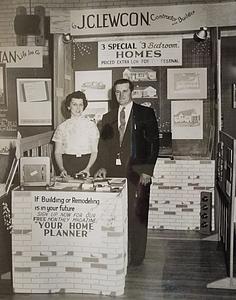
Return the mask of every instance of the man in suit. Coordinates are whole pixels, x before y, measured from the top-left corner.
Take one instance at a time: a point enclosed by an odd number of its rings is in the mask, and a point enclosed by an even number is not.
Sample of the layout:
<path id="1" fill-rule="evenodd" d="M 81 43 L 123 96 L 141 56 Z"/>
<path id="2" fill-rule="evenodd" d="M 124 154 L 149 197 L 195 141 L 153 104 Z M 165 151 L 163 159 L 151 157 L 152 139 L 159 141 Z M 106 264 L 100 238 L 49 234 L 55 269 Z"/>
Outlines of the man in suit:
<path id="1" fill-rule="evenodd" d="M 153 109 L 136 104 L 132 99 L 133 83 L 127 79 L 119 79 L 114 84 L 114 92 L 120 108 L 112 110 L 103 116 L 98 152 L 98 164 L 100 168 L 96 173 L 94 177 L 126 177 L 128 184 L 128 241 L 129 255 L 128 260 L 130 265 L 141 265 L 145 256 L 147 236 L 148 215 L 150 190 L 151 179 L 158 154 L 159 145 L 158 134 L 158 124 Z"/>

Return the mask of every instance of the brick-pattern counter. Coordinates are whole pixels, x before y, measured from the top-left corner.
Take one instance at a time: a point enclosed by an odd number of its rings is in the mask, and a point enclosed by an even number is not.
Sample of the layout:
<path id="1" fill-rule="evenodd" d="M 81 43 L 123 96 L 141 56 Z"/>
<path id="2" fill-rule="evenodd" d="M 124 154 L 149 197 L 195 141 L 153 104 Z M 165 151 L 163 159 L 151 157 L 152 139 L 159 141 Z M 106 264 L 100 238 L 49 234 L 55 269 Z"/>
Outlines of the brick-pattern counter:
<path id="1" fill-rule="evenodd" d="M 208 191 L 212 193 L 212 216 L 214 216 L 214 197 L 215 175 L 215 161 L 211 160 L 180 160 L 158 159 L 155 168 L 153 182 L 151 189 L 149 217 L 149 228 L 184 230 L 198 230 L 200 227 L 200 196 L 202 191 Z M 214 217 L 212 217 L 212 230 L 214 227 Z"/>
<path id="2" fill-rule="evenodd" d="M 13 191 L 12 204 L 13 222 L 12 245 L 13 279 L 14 293 L 87 293 L 109 295 L 114 296 L 123 294 L 124 290 L 127 265 L 127 194 L 126 186 L 121 193 L 100 192 L 50 191 Z M 63 198 L 63 203 L 53 203 Z"/>

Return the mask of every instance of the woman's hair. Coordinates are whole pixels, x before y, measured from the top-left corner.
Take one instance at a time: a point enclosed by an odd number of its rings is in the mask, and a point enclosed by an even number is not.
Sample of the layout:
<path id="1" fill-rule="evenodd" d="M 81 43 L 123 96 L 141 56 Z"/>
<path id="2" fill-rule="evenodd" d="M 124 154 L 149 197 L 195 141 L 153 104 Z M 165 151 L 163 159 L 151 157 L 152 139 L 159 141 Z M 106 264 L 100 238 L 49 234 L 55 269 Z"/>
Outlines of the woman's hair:
<path id="1" fill-rule="evenodd" d="M 119 79 L 115 81 L 113 87 L 114 85 L 114 90 L 116 87 L 116 85 L 121 84 L 128 83 L 129 85 L 130 91 L 132 92 L 134 88 L 134 86 L 132 82 L 128 79 L 124 78 L 120 78 L 122 79 Z"/>
<path id="2" fill-rule="evenodd" d="M 87 107 L 88 103 L 88 102 L 84 93 L 80 91 L 76 91 L 74 92 L 73 92 L 66 97 L 65 102 L 65 106 L 68 111 L 68 107 L 69 107 L 71 102 L 73 98 L 78 99 L 82 99 L 83 101 L 84 110 Z"/>

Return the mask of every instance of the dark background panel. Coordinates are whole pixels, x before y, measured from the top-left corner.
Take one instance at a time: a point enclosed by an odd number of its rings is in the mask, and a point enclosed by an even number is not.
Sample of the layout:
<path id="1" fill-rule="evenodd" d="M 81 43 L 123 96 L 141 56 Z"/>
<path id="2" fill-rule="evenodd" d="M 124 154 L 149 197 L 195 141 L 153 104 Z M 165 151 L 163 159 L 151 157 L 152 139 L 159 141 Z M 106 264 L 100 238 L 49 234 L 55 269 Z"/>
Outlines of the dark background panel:
<path id="1" fill-rule="evenodd" d="M 43 56 L 43 68 L 7 68 L 7 91 L 8 105 L 7 109 L 4 113 L 8 121 L 16 123 L 15 129 L 20 131 L 22 137 L 34 135 L 40 133 L 46 132 L 52 129 L 52 126 L 17 126 L 18 122 L 17 107 L 17 78 L 52 78 L 52 67 L 50 63 L 49 56 Z M 16 131 L 12 132 L 1 131 L 1 136 L 15 136 Z"/>
<path id="2" fill-rule="evenodd" d="M 201 157 L 207 155 L 212 119 L 212 113 L 213 101 L 211 93 L 212 85 L 211 71 L 212 66 L 211 57 L 211 45 L 210 38 L 205 41 L 199 43 L 190 38 L 188 39 L 183 39 L 183 47 L 182 66 L 170 67 L 173 68 L 197 68 L 202 67 L 207 68 L 208 78 L 208 98 L 203 100 L 203 140 L 185 140 L 172 140 L 172 146 L 173 154 L 177 156 L 186 156 Z M 146 99 L 134 99 L 136 103 L 150 102 L 155 112 L 159 125 L 160 132 L 167 133 L 171 133 L 171 100 L 167 100 L 167 67 L 160 67 L 155 66 L 151 67 L 147 67 L 156 71 L 157 77 L 156 82 L 142 81 L 134 82 L 134 85 L 145 86 L 155 86 L 158 94 L 158 99 L 154 98 Z M 74 71 L 81 70 L 98 70 L 97 61 L 97 42 L 86 42 L 80 43 L 76 42 L 72 47 L 73 67 Z M 112 82 L 123 77 L 124 66 L 121 68 L 112 68 Z M 110 108 L 114 108 L 117 104 L 113 93 Z M 137 67 L 141 69 L 145 67 Z M 180 99 L 183 100 L 190 100 L 188 99 Z"/>
<path id="3" fill-rule="evenodd" d="M 73 69 L 76 70 L 94 70 L 98 69 L 97 65 L 98 57 L 98 46 L 97 42 L 74 42 L 72 48 L 72 59 Z"/>
<path id="4" fill-rule="evenodd" d="M 223 37 L 221 43 L 221 54 L 222 76 L 221 74 L 222 82 L 222 100 L 221 98 L 222 103 L 221 108 L 222 106 L 222 130 L 226 132 L 233 137 L 236 138 L 236 128 L 235 124 L 236 116 L 236 108 L 232 108 L 232 84 L 236 82 L 236 37 Z"/>

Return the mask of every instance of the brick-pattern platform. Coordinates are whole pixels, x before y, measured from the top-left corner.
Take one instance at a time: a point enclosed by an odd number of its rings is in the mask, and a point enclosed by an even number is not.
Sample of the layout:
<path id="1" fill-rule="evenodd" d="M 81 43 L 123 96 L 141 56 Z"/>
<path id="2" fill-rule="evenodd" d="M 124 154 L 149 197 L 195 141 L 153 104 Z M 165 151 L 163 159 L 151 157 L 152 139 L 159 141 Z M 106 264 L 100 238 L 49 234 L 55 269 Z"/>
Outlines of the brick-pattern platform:
<path id="1" fill-rule="evenodd" d="M 53 243 L 54 236 L 42 239 L 38 236 L 32 236 L 35 231 L 35 221 L 33 224 L 33 218 L 35 215 L 35 197 L 38 196 L 40 200 L 44 194 L 53 196 L 60 197 L 62 192 L 55 191 L 49 192 L 13 191 L 12 204 L 13 221 L 12 248 L 13 276 L 13 287 L 15 293 L 89 293 L 115 296 L 124 294 L 125 279 L 127 266 L 127 193 L 125 187 L 121 193 L 93 192 L 82 193 L 69 191 L 63 193 L 67 197 L 72 197 L 72 195 L 81 198 L 91 197 L 91 194 L 96 195 L 96 199 L 99 199 L 101 222 L 98 222 L 100 228 L 98 228 L 99 234 L 98 239 L 91 242 L 87 245 L 80 237 L 68 237 L 56 238 Z M 86 204 L 75 204 L 76 212 L 80 212 L 81 206 Z"/>
<path id="2" fill-rule="evenodd" d="M 212 216 L 214 216 L 214 196 L 215 174 L 215 161 L 209 160 L 180 160 L 158 159 L 155 167 L 153 183 L 151 189 L 149 219 L 149 228 L 162 229 L 191 230 L 199 230 L 200 226 L 200 195 L 202 191 L 208 191 L 212 193 Z M 212 229 L 214 229 L 214 217 L 212 217 Z"/>

